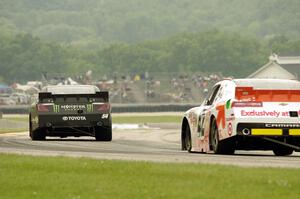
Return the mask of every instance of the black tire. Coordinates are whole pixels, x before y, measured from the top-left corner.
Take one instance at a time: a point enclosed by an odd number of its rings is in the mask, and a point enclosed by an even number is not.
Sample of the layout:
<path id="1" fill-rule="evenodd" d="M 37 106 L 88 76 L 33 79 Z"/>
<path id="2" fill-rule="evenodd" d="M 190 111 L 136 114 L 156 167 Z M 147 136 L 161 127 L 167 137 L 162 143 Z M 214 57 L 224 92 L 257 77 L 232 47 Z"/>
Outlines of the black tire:
<path id="1" fill-rule="evenodd" d="M 112 140 L 112 131 L 111 127 L 95 127 L 95 137 L 96 141 L 106 141 L 108 142 Z"/>
<path id="2" fill-rule="evenodd" d="M 217 124 L 215 119 L 214 117 L 211 123 L 210 134 L 210 145 L 215 154 L 225 154 L 229 155 L 234 154 L 235 149 L 234 148 L 234 143 L 232 139 L 231 138 L 224 140 L 220 141 L 219 136 Z"/>
<path id="3" fill-rule="evenodd" d="M 287 147 L 283 146 L 280 145 L 273 149 L 273 153 L 277 156 L 287 156 L 291 155 L 294 151 L 294 149 L 292 148 Z"/>
<path id="4" fill-rule="evenodd" d="M 185 129 L 185 134 L 184 134 L 185 136 L 183 141 L 184 147 L 188 152 L 191 152 L 192 147 L 191 138 L 191 134 L 189 125 L 187 125 Z"/>
<path id="5" fill-rule="evenodd" d="M 32 140 L 32 126 L 31 117 L 31 113 L 29 116 L 29 135 Z"/>
<path id="6" fill-rule="evenodd" d="M 35 130 L 31 130 L 30 135 L 31 139 L 35 141 L 37 140 L 41 141 L 46 139 L 45 130 L 41 128 L 39 128 Z"/>

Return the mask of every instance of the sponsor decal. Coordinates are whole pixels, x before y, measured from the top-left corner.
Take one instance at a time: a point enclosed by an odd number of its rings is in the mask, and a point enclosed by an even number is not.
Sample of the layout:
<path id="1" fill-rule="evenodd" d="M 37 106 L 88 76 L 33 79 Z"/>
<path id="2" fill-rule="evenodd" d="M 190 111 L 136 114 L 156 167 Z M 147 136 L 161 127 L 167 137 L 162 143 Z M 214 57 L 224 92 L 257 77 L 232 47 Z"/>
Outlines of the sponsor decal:
<path id="1" fill-rule="evenodd" d="M 265 124 L 265 127 L 268 128 L 300 128 L 300 124 L 292 124 L 276 123 L 269 123 Z"/>
<path id="2" fill-rule="evenodd" d="M 227 120 L 225 121 L 234 121 L 235 119 L 235 117 L 230 117 L 225 119 Z"/>
<path id="3" fill-rule="evenodd" d="M 86 105 L 61 105 L 60 108 L 64 109 L 65 111 L 68 110 L 66 111 L 79 110 L 86 109 Z"/>
<path id="4" fill-rule="evenodd" d="M 251 111 L 247 111 L 241 110 L 241 116 L 267 116 L 278 117 L 280 116 L 280 112 L 273 110 L 275 111 L 257 111 L 253 110 Z"/>
<path id="5" fill-rule="evenodd" d="M 93 104 L 87 104 L 87 112 L 93 112 Z"/>
<path id="6" fill-rule="evenodd" d="M 58 105 L 53 105 L 53 110 L 56 114 L 57 113 L 60 111 L 60 106 Z"/>
<path id="7" fill-rule="evenodd" d="M 231 136 L 233 131 L 232 126 L 232 124 L 230 123 L 228 123 L 228 132 L 229 136 Z"/>
<path id="8" fill-rule="evenodd" d="M 284 106 L 288 105 L 288 103 L 279 103 L 280 106 Z"/>
<path id="9" fill-rule="evenodd" d="M 282 117 L 289 117 L 290 115 L 289 111 L 286 111 L 282 112 L 274 110 L 272 111 L 258 111 L 254 110 L 250 111 L 241 110 L 241 116 L 249 116 L 264 117 L 269 116 L 273 117 L 277 117 L 277 118 L 281 116 Z M 300 110 L 298 113 L 299 114 Z"/>
<path id="10" fill-rule="evenodd" d="M 204 137 L 204 127 L 205 115 L 201 115 L 199 118 L 198 124 L 197 135 L 199 137 Z"/>
<path id="11" fill-rule="evenodd" d="M 217 120 L 217 124 L 220 129 L 221 125 L 224 129 L 225 127 L 225 107 L 223 103 L 222 105 L 218 105 L 216 108 L 217 112 L 218 110 Z"/>
<path id="12" fill-rule="evenodd" d="M 64 121 L 86 121 L 86 117 L 84 116 L 63 116 L 62 119 Z"/>
<path id="13" fill-rule="evenodd" d="M 194 112 L 190 112 L 188 116 L 189 119 L 192 126 L 195 127 L 197 123 L 197 116 Z"/>
<path id="14" fill-rule="evenodd" d="M 109 114 L 103 114 L 101 118 L 103 119 L 107 119 L 109 116 Z"/>

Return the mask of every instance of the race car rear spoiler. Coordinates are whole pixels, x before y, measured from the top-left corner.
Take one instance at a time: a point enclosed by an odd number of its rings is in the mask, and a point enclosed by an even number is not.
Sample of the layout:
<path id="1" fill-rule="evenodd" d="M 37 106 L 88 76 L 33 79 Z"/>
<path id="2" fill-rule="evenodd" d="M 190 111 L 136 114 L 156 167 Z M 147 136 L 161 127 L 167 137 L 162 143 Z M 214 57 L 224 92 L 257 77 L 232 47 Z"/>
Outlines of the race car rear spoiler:
<path id="1" fill-rule="evenodd" d="M 94 94 L 53 94 L 50 92 L 40 92 L 38 98 L 40 103 L 41 102 L 49 102 L 49 100 L 56 101 L 56 99 L 65 99 L 63 100 L 74 98 L 78 99 L 81 98 L 86 98 L 89 102 L 91 98 L 92 99 L 95 99 L 96 102 L 105 102 L 103 103 L 109 102 L 109 92 L 107 91 L 99 91 L 101 92 L 97 92 Z"/>
<path id="2" fill-rule="evenodd" d="M 238 100 L 253 101 L 274 102 L 300 102 L 300 90 L 291 90 L 261 89 L 255 89 L 252 87 L 236 87 L 235 94 L 235 98 Z"/>

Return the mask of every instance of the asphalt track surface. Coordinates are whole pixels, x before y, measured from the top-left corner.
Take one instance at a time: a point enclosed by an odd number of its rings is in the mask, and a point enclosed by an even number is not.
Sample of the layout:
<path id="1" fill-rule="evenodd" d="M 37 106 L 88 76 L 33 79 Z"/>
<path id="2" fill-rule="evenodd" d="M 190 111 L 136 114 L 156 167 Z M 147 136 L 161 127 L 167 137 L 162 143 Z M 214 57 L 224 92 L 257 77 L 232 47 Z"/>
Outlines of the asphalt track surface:
<path id="1" fill-rule="evenodd" d="M 178 125 L 170 124 L 162 124 L 158 126 L 150 125 L 150 128 L 128 129 L 113 129 L 113 142 L 101 142 L 95 141 L 93 137 L 67 138 L 49 138 L 45 141 L 33 141 L 28 137 L 28 132 L 4 134 L 0 135 L 0 153 L 12 153 L 45 156 L 57 156 L 84 157 L 100 159 L 126 160 L 141 161 L 165 162 L 176 163 L 204 163 L 243 166 L 248 167 L 279 167 L 300 168 L 300 152 L 294 152 L 292 156 L 284 157 L 275 157 L 271 151 L 236 151 L 236 155 L 222 155 L 195 153 L 190 153 L 180 150 L 180 133 Z"/>

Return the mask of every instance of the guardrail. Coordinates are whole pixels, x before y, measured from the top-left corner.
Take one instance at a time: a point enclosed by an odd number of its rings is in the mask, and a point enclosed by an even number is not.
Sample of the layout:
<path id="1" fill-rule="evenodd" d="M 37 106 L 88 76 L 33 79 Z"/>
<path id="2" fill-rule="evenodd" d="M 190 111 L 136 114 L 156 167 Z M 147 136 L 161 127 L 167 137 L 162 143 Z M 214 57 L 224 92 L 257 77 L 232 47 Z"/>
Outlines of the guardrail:
<path id="1" fill-rule="evenodd" d="M 115 113 L 136 112 L 184 112 L 189 109 L 193 107 L 199 106 L 199 104 L 112 104 L 112 112 Z M 17 105 L 13 106 L 0 106 L 0 113 L 7 114 L 28 114 L 29 112 L 29 106 L 25 105 Z"/>

